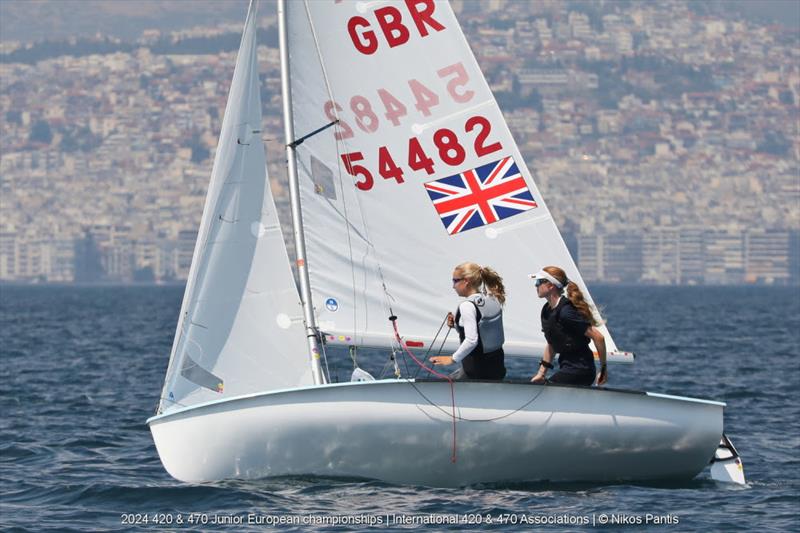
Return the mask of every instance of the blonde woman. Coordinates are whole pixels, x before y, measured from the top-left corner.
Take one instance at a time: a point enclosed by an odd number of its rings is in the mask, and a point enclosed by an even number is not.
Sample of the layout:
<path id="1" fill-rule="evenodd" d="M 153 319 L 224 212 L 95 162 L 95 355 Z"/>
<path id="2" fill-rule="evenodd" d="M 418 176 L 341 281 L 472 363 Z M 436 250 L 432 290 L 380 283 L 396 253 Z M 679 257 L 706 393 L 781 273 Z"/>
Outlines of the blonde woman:
<path id="1" fill-rule="evenodd" d="M 452 280 L 454 291 L 464 299 L 459 305 L 455 314 L 449 313 L 447 318 L 449 327 L 456 327 L 461 344 L 452 356 L 434 356 L 429 359 L 434 365 L 448 365 L 460 362 L 462 367 L 450 376 L 455 379 L 501 380 L 505 376 L 504 355 L 502 347 L 504 340 L 502 317 L 502 307 L 505 301 L 505 289 L 501 278 L 493 269 L 469 262 L 458 265 L 453 271 Z"/>
<path id="2" fill-rule="evenodd" d="M 607 383 L 606 347 L 604 337 L 597 327 L 597 322 L 579 287 L 573 282 L 568 280 L 564 270 L 555 266 L 547 266 L 535 274 L 528 276 L 534 279 L 538 297 L 548 300 L 541 311 L 541 323 L 547 342 L 538 372 L 531 380 L 536 383 L 547 382 L 590 386 L 597 378 L 597 384 L 601 385 Z M 601 364 L 600 373 L 596 374 L 594 358 L 589 345 L 590 340 L 594 342 Z M 559 353 L 559 371 L 547 380 L 547 370 L 553 368 L 553 356 Z"/>

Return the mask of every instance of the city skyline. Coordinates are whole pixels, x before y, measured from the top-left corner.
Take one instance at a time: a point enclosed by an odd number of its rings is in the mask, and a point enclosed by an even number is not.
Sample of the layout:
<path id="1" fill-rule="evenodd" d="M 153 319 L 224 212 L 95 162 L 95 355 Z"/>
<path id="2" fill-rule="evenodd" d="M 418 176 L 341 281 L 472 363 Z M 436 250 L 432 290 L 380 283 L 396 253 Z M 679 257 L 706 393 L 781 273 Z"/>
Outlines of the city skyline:
<path id="1" fill-rule="evenodd" d="M 526 160 L 586 280 L 657 283 L 798 283 L 800 214 L 799 141 L 797 131 L 800 77 L 797 29 L 690 10 L 691 2 L 648 3 L 492 2 L 452 2 L 468 39 Z M 154 29 L 144 30 L 131 47 L 112 40 L 105 51 L 82 50 L 79 40 L 61 47 L 67 56 L 43 48 L 46 58 L 27 63 L 7 61 L 21 45 L 3 41 L 0 153 L 0 281 L 167 281 L 186 277 L 235 55 L 226 36 L 235 35 L 242 22 L 167 33 Z M 278 64 L 274 39 L 274 11 L 268 10 L 259 20 L 268 42 L 259 48 L 269 171 L 283 221 L 287 221 L 281 131 Z"/>

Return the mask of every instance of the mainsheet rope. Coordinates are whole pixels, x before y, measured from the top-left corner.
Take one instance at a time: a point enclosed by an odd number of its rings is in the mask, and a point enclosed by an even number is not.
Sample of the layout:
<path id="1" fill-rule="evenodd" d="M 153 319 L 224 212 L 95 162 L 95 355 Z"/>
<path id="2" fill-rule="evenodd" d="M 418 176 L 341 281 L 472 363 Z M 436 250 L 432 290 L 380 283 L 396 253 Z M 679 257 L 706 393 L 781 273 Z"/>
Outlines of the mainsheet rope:
<path id="1" fill-rule="evenodd" d="M 457 456 L 456 453 L 457 432 L 456 427 L 457 419 L 455 409 L 455 404 L 454 381 L 449 375 L 442 374 L 428 367 L 421 361 L 415 357 L 402 340 L 397 324 L 397 317 L 393 314 L 388 318 L 391 321 L 397 342 L 415 363 L 432 374 L 443 379 L 447 380 L 450 386 L 451 395 L 452 419 L 452 442 L 451 463 L 456 463 Z"/>
<path id="2" fill-rule="evenodd" d="M 433 338 L 429 345 L 428 349 L 424 355 L 423 359 L 427 359 L 431 352 L 443 328 L 447 321 L 447 315 L 446 315 L 439 327 L 436 334 Z M 437 356 L 441 354 L 443 350 L 445 342 L 449 336 L 451 328 L 448 327 L 447 333 L 445 335 L 441 343 L 437 352 Z M 418 376 L 420 369 L 418 368 L 414 376 L 415 378 Z"/>

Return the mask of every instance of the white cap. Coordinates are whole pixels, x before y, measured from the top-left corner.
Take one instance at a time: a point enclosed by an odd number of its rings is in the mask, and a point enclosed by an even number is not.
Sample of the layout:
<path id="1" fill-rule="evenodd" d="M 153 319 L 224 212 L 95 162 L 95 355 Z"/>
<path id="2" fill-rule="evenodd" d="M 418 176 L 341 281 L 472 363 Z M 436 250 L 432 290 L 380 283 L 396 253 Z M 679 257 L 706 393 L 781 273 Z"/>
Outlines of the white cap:
<path id="1" fill-rule="evenodd" d="M 563 288 L 563 284 L 554 277 L 545 271 L 541 270 L 534 274 L 529 274 L 528 277 L 532 279 L 545 279 L 551 283 L 559 289 Z"/>

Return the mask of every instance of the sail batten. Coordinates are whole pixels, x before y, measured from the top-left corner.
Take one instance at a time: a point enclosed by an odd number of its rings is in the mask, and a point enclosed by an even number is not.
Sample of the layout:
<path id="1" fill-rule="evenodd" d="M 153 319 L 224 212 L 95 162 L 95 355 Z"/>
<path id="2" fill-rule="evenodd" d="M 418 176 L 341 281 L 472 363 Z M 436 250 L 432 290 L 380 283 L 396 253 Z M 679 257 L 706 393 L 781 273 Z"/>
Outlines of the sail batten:
<path id="1" fill-rule="evenodd" d="M 329 121 L 340 120 L 336 126 L 310 138 L 296 149 L 304 215 L 309 274 L 318 322 L 338 342 L 389 347 L 394 339 L 388 314 L 397 314 L 406 334 L 432 340 L 445 314 L 459 302 L 449 282 L 452 268 L 467 260 L 494 267 L 503 278 L 509 293 L 504 314 L 507 351 L 513 355 L 539 355 L 545 343 L 538 319 L 542 303 L 527 275 L 546 265 L 558 265 L 590 296 L 447 1 L 417 0 L 401 3 L 291 2 L 287 5 L 294 131 L 310 132 Z M 609 351 L 617 349 L 604 327 Z"/>

